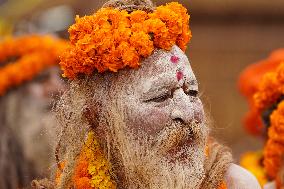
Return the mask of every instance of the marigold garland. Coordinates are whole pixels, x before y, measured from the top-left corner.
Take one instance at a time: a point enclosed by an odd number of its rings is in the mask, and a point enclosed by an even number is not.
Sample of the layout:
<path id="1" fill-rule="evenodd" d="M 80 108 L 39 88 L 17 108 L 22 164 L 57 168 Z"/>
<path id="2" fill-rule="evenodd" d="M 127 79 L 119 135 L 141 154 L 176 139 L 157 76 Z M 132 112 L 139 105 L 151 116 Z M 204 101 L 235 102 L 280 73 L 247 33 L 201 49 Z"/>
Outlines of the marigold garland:
<path id="1" fill-rule="evenodd" d="M 154 47 L 169 50 L 176 43 L 184 52 L 191 37 L 191 32 L 189 29 L 189 16 L 185 7 L 175 1 L 164 6 L 160 6 L 152 13 L 147 13 L 141 10 L 137 10 L 129 13 L 125 10 L 119 10 L 111 8 L 102 8 L 94 14 L 90 16 L 76 17 L 76 23 L 69 28 L 71 47 L 65 52 L 61 58 L 61 67 L 64 72 L 63 76 L 73 79 L 79 74 L 85 74 L 89 75 L 95 70 L 101 73 L 107 71 L 117 72 L 119 69 L 123 69 L 127 66 L 131 68 L 136 68 L 140 65 L 139 60 L 152 54 Z"/>
<path id="2" fill-rule="evenodd" d="M 268 136 L 269 138 L 265 146 L 264 151 L 264 165 L 266 170 L 269 177 L 273 179 L 276 179 L 280 168 L 283 163 L 284 153 L 284 101 L 282 101 L 278 106 L 277 110 L 276 110 L 270 115 L 271 125 L 268 132 Z"/>
<path id="3" fill-rule="evenodd" d="M 265 181 L 272 180 L 276 180 L 278 189 L 280 181 L 278 176 L 281 165 L 283 165 L 284 149 L 284 101 L 279 102 L 284 94 L 284 62 L 280 62 L 284 60 L 284 53 L 283 49 L 278 51 L 277 50 L 277 54 L 273 54 L 273 61 L 269 62 L 266 64 L 262 62 L 263 65 L 256 69 L 258 70 L 262 68 L 269 68 L 270 71 L 265 70 L 261 70 L 261 82 L 254 85 L 255 89 L 250 89 L 254 92 L 250 92 L 250 91 L 244 88 L 244 91 L 249 101 L 250 106 L 251 110 L 246 119 L 248 124 L 250 124 L 250 127 L 260 131 L 258 128 L 263 127 L 262 113 L 268 109 L 273 110 L 273 111 L 269 118 L 268 139 L 265 146 L 263 156 L 263 167 L 259 167 L 260 165 L 255 166 L 252 162 L 256 160 L 251 153 L 246 159 L 247 163 L 242 162 L 243 166 L 248 169 L 253 173 L 254 173 L 261 183 L 265 183 Z M 277 108 L 274 110 L 270 107 L 277 105 Z"/>
<path id="4" fill-rule="evenodd" d="M 0 95 L 6 94 L 4 93 L 11 88 L 19 85 L 26 81 L 33 79 L 35 76 L 48 67 L 52 66 L 59 62 L 59 55 L 65 50 L 67 46 L 67 42 L 63 40 L 55 39 L 50 36 L 44 36 L 32 35 L 16 38 L 10 38 L 6 39 L 0 43 Z M 1 63 L 13 57 L 17 58 L 17 60 L 13 62 L 8 62 L 8 64 L 1 67 Z"/>
<path id="5" fill-rule="evenodd" d="M 263 135 L 265 132 L 265 127 L 262 122 L 261 115 L 261 109 L 265 109 L 269 107 L 272 102 L 272 105 L 275 98 L 269 100 L 272 100 L 268 103 L 266 99 L 271 97 L 264 94 L 258 97 L 254 97 L 255 93 L 262 93 L 267 89 L 270 93 L 270 88 L 263 88 L 263 84 L 260 84 L 261 79 L 263 78 L 265 74 L 276 71 L 276 70 L 284 59 L 284 49 L 279 49 L 274 51 L 273 51 L 267 59 L 258 62 L 250 65 L 241 73 L 239 79 L 238 84 L 241 94 L 245 96 L 248 102 L 250 109 L 250 111 L 245 115 L 244 120 L 244 125 L 246 129 L 250 134 L 257 135 Z M 254 98 L 259 98 L 256 103 Z M 263 83 L 266 81 L 261 81 Z M 262 79 L 267 80 L 268 79 Z"/>
<path id="6" fill-rule="evenodd" d="M 97 141 L 94 136 L 93 132 L 88 133 L 88 138 L 79 158 L 74 172 L 73 180 L 75 188 L 80 189 L 115 189 L 117 184 L 111 179 L 110 170 L 110 163 L 105 158 L 103 153 Z"/>
<path id="7" fill-rule="evenodd" d="M 271 72 L 266 74 L 262 79 L 262 80 L 259 85 L 259 90 L 254 96 L 254 104 L 255 106 L 258 110 L 260 112 L 267 108 L 277 101 L 284 93 L 284 61 L 277 69 L 275 72 Z"/>

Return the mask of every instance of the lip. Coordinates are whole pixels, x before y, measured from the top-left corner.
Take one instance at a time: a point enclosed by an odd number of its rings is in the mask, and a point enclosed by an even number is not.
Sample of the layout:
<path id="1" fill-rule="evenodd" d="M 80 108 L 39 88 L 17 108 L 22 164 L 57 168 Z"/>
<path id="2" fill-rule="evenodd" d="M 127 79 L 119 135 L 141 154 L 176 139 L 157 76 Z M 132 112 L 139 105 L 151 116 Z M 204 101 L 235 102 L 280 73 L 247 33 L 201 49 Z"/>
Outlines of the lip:
<path id="1" fill-rule="evenodd" d="M 181 162 L 185 162 L 189 160 L 190 158 L 189 148 L 193 148 L 195 145 L 195 144 L 192 138 L 190 139 L 188 139 L 181 142 L 176 146 L 167 151 L 167 154 L 166 152 L 165 156 L 171 163 L 178 161 Z"/>
<path id="2" fill-rule="evenodd" d="M 178 152 L 184 150 L 182 149 L 188 146 L 192 146 L 194 144 L 194 140 L 192 135 L 190 135 L 180 141 L 175 145 L 171 146 L 171 148 L 169 148 L 168 152 L 172 151 L 176 151 Z"/>
<path id="3" fill-rule="evenodd" d="M 172 154 L 180 154 L 184 152 L 186 147 L 193 146 L 194 144 L 194 133 L 191 128 L 187 128 L 182 126 L 178 126 L 178 128 L 173 131 L 170 132 L 158 142 L 158 147 L 162 153 L 163 155 Z"/>

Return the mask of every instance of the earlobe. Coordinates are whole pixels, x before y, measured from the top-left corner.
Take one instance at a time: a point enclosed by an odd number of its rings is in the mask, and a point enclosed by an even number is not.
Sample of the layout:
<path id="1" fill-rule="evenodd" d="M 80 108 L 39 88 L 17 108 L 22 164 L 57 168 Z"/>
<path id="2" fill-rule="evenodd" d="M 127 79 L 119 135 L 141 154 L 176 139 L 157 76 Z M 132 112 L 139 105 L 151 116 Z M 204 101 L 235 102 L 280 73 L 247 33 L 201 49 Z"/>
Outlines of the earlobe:
<path id="1" fill-rule="evenodd" d="M 84 105 L 83 110 L 83 116 L 86 120 L 90 126 L 91 128 L 95 129 L 98 125 L 99 121 L 97 120 L 99 119 L 97 113 L 96 108 L 97 110 L 96 106 L 90 103 L 88 103 Z"/>

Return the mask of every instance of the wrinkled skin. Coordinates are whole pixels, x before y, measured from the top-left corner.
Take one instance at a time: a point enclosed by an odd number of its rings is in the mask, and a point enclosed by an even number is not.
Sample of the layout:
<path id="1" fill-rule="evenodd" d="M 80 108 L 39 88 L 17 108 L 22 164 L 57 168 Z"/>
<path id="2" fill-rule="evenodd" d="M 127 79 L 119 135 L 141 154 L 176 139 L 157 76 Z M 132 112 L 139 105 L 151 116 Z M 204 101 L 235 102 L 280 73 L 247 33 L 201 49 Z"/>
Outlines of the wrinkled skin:
<path id="1" fill-rule="evenodd" d="M 179 151 L 183 150 L 185 146 L 191 143 L 198 142 L 194 147 L 203 148 L 207 137 L 207 128 L 203 125 L 204 117 L 204 113 L 202 104 L 198 96 L 198 83 L 193 73 L 187 58 L 178 47 L 174 47 L 170 53 L 158 52 L 142 63 L 142 67 L 132 73 L 133 82 L 126 85 L 127 88 L 131 90 L 131 93 L 121 94 L 119 100 L 123 107 L 122 109 L 126 111 L 126 126 L 132 131 L 134 135 L 144 135 L 149 136 L 154 139 L 159 139 L 165 130 L 170 129 L 174 125 L 180 125 L 183 127 L 190 129 L 188 135 L 192 135 L 184 139 L 184 141 L 178 141 L 180 147 Z M 171 149 L 170 144 L 163 144 L 168 146 L 169 149 L 164 149 L 170 151 L 169 158 L 175 156 L 178 151 L 177 149 Z M 171 62 L 171 57 L 177 57 L 180 59 L 175 63 Z M 200 128 L 191 126 L 192 123 L 200 124 Z M 125 77 L 121 77 L 123 81 L 117 81 L 121 83 L 125 83 Z M 126 104 L 124 99 L 128 99 Z M 191 154 L 191 156 L 199 156 L 197 155 Z M 190 157 L 182 157 L 187 159 Z M 183 154 L 185 156 L 190 154 Z M 177 146 L 171 146 L 176 148 Z"/>
<path id="2" fill-rule="evenodd" d="M 103 146 L 107 146 L 109 135 L 111 128 L 105 126 L 108 124 L 106 121 L 112 113 L 106 111 L 112 107 L 117 107 L 116 111 L 120 113 L 126 126 L 124 130 L 136 137 L 136 142 L 142 145 L 141 136 L 146 136 L 150 138 L 150 146 L 164 156 L 170 163 L 182 163 L 185 167 L 190 165 L 194 171 L 202 170 L 205 156 L 204 152 L 208 135 L 208 126 L 206 125 L 203 107 L 198 95 L 198 84 L 191 68 L 187 56 L 175 45 L 171 51 L 156 50 L 154 54 L 142 61 L 140 69 L 134 70 L 122 70 L 115 74 L 107 73 L 103 75 L 94 76 L 94 83 L 89 85 L 94 86 L 93 97 L 92 102 L 89 102 L 87 117 L 91 125 L 94 127 L 98 137 Z M 237 166 L 231 165 L 226 177 L 226 181 L 230 184 L 228 189 L 241 188 L 260 188 L 254 177 Z M 115 171 L 119 181 L 124 182 L 125 172 L 121 169 Z M 198 183 L 203 177 L 201 171 L 199 176 L 189 175 L 189 178 L 195 178 L 192 182 Z M 113 149 L 112 163 L 120 161 L 119 153 L 115 154 L 115 149 Z M 181 128 L 179 135 L 171 132 L 176 127 Z M 248 181 L 253 185 L 243 185 L 244 178 Z M 196 184 L 195 188 L 199 187 Z"/>
<path id="3" fill-rule="evenodd" d="M 204 175 L 203 170 L 204 152 L 209 129 L 205 126 L 204 119 L 204 113 L 202 104 L 198 96 L 198 85 L 187 58 L 183 52 L 176 46 L 170 52 L 158 50 L 151 56 L 143 61 L 139 69 L 123 70 L 117 73 L 108 73 L 98 78 L 93 78 L 94 83 L 90 84 L 94 88 L 92 102 L 89 101 L 91 112 L 96 115 L 86 117 L 96 118 L 95 120 L 90 119 L 91 125 L 95 126 L 95 131 L 103 146 L 106 146 L 108 136 L 112 129 L 104 120 L 108 120 L 113 113 L 108 111 L 115 109 L 123 119 L 127 134 L 135 138 L 135 143 L 143 145 L 147 139 L 147 148 L 151 151 L 157 151 L 160 155 L 165 157 L 168 162 L 182 163 L 185 165 L 192 166 L 195 173 L 190 173 L 192 178 L 198 179 L 200 184 Z M 121 157 L 117 154 L 113 154 L 114 162 L 121 162 Z M 125 177 L 123 171 L 117 172 L 119 182 Z"/>

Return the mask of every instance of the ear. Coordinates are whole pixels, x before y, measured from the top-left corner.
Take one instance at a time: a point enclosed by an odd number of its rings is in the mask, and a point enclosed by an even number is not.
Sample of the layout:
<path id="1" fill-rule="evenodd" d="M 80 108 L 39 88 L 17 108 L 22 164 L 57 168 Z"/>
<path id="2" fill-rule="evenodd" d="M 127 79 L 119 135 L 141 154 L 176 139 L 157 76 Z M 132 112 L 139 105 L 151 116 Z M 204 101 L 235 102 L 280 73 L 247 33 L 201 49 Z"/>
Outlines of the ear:
<path id="1" fill-rule="evenodd" d="M 86 120 L 90 126 L 91 128 L 95 129 L 99 124 L 99 116 L 98 111 L 99 113 L 100 105 L 97 103 L 92 102 L 88 102 L 84 105 L 83 110 L 83 115 Z"/>
<path id="2" fill-rule="evenodd" d="M 96 137 L 101 144 L 102 145 L 104 145 L 106 138 L 106 137 L 110 131 L 108 130 L 107 123 L 104 122 L 105 118 L 102 111 L 103 109 L 102 104 L 97 102 L 87 102 L 83 108 L 83 112 L 82 113 L 84 117 L 89 125 L 91 130 L 95 132 Z"/>

